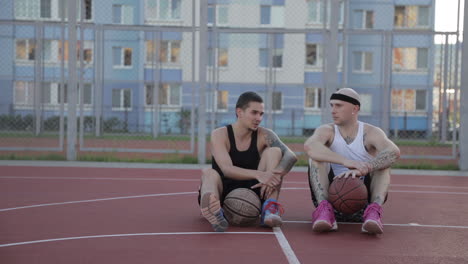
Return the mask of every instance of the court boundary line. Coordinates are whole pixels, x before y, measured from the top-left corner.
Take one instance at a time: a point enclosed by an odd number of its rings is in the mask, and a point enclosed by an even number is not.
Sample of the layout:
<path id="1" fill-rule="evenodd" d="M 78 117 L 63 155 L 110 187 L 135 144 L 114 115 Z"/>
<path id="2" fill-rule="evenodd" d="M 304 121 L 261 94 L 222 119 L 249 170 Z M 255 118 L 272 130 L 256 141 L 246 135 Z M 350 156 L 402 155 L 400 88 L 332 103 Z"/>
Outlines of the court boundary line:
<path id="1" fill-rule="evenodd" d="M 0 209 L 0 212 L 16 210 L 23 209 L 40 207 L 51 206 L 65 205 L 70 204 L 84 203 L 93 202 L 97 202 L 113 200 L 129 199 L 142 198 L 153 197 L 168 196 L 185 195 L 192 194 L 196 194 L 199 192 L 180 192 L 176 193 L 170 193 L 148 194 L 144 195 L 124 196 L 118 197 L 104 198 L 73 201 L 52 203 L 40 204 L 25 206 L 16 207 Z"/>
<path id="2" fill-rule="evenodd" d="M 416 223 L 400 224 L 385 223 L 384 226 L 394 226 L 411 227 L 432 228 L 443 228 L 464 229 L 468 229 L 468 226 L 462 226 L 442 225 L 429 225 Z M 284 223 L 299 224 L 308 224 L 312 225 L 312 221 L 302 221 L 286 220 L 282 222 Z M 338 224 L 345 225 L 362 225 L 362 223 L 339 222 L 338 223 L 337 221 Z"/>
<path id="3" fill-rule="evenodd" d="M 140 178 L 142 177 L 136 178 L 123 178 L 101 177 L 61 177 L 39 176 L 0 176 L 0 179 L 33 179 L 56 180 L 112 180 L 125 180 L 148 181 L 171 181 L 182 182 L 186 181 L 191 182 L 200 182 L 200 179 L 184 179 L 178 178 L 180 179 L 168 178 Z"/>
<path id="4" fill-rule="evenodd" d="M 5 244 L 0 244 L 0 248 L 5 247 L 18 246 L 23 245 L 43 243 L 60 241 L 77 240 L 82 239 L 105 238 L 123 237 L 142 236 L 153 236 L 176 235 L 207 235 L 240 234 L 252 234 L 269 235 L 273 235 L 273 232 L 169 232 L 167 233 L 144 233 L 122 234 L 96 235 L 88 236 L 69 237 L 38 240 L 18 242 Z"/>
<path id="5" fill-rule="evenodd" d="M 42 180 L 40 179 L 49 180 L 107 180 L 114 181 L 112 180 L 121 181 L 130 180 L 141 181 L 163 181 L 186 182 L 200 182 L 200 179 L 195 179 L 173 178 L 146 178 L 142 177 L 130 178 L 101 177 L 68 177 L 34 176 L 0 176 L 0 179 L 29 179 L 33 180 L 35 179 Z M 429 188 L 433 189 L 438 188 L 445 189 L 468 189 L 468 186 L 453 186 L 427 185 L 405 184 L 390 184 L 390 187 L 404 187 L 425 188 Z M 285 180 L 282 184 L 308 184 L 308 181 L 289 181 Z M 288 188 L 292 189 L 296 188 L 301 189 L 305 187 L 283 187 L 282 189 Z"/>
<path id="6" fill-rule="evenodd" d="M 468 192 L 452 192 L 432 191 L 426 191 L 408 190 L 390 190 L 387 192 L 392 193 L 417 193 L 422 194 L 420 193 L 427 194 L 443 194 L 462 195 L 468 195 Z M 282 187 L 281 190 L 309 190 L 310 192 L 310 188 L 300 187 Z"/>
<path id="7" fill-rule="evenodd" d="M 152 197 L 167 196 L 172 196 L 194 194 L 198 194 L 197 190 L 192 192 L 165 193 L 153 194 L 140 195 L 126 196 L 117 197 L 103 198 L 94 199 L 71 201 L 40 204 L 24 206 L 15 207 L 7 208 L 0 209 L 0 212 L 10 211 L 22 209 L 26 209 L 39 207 L 54 206 L 73 204 L 93 202 L 97 202 L 113 200 L 129 199 L 142 198 Z M 429 194 L 439 194 L 462 195 L 468 195 L 468 192 L 450 192 L 428 191 L 417 191 L 395 190 L 389 190 L 389 193 L 415 193 L 422 194 L 420 193 Z M 283 187 L 282 190 L 310 190 L 309 188 Z"/>
<path id="8" fill-rule="evenodd" d="M 81 167 L 104 168 L 118 168 L 141 169 L 166 169 L 189 170 L 200 170 L 204 168 L 210 168 L 212 164 L 182 164 L 160 163 L 136 163 L 114 162 L 100 162 L 78 161 L 51 161 L 17 160 L 0 160 L 0 166 L 25 166 L 48 167 Z M 424 176 L 460 176 L 464 177 L 468 176 L 468 171 L 438 170 L 422 170 L 400 169 L 392 169 L 392 175 L 401 175 Z M 292 168 L 291 172 L 307 172 L 307 166 L 296 166 Z"/>
<path id="9" fill-rule="evenodd" d="M 279 244 L 288 261 L 288 263 L 293 264 L 298 264 L 300 263 L 298 259 L 285 236 L 280 227 L 274 227 L 273 229 L 273 233 L 274 233 Z"/>

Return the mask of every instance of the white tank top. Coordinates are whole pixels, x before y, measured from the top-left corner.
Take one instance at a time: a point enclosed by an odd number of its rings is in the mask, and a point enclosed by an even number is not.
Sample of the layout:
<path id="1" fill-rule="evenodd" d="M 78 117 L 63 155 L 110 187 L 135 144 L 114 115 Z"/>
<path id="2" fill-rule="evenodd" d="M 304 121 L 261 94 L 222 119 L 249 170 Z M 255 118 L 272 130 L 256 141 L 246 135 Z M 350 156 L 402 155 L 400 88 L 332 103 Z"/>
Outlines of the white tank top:
<path id="1" fill-rule="evenodd" d="M 363 161 L 369 161 L 374 158 L 366 150 L 364 146 L 363 138 L 364 132 L 364 123 L 358 121 L 358 132 L 355 138 L 352 143 L 348 145 L 340 133 L 338 126 L 334 125 L 335 134 L 333 142 L 330 148 L 333 151 L 348 159 L 352 160 Z M 336 176 L 350 169 L 340 164 L 331 163 L 331 168 Z"/>

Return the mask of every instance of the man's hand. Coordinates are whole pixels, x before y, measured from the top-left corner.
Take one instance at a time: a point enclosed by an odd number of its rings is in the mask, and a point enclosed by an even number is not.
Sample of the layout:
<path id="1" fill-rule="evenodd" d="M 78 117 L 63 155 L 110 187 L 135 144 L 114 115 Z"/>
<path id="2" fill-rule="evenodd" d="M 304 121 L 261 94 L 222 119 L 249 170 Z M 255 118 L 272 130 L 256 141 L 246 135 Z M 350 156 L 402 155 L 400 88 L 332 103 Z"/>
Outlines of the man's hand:
<path id="1" fill-rule="evenodd" d="M 334 179 L 341 178 L 348 178 L 350 175 L 353 178 L 362 176 L 367 174 L 361 174 L 361 172 L 359 170 L 355 169 L 351 170 L 349 170 L 338 175 L 334 177 Z"/>
<path id="2" fill-rule="evenodd" d="M 265 185 L 269 187 L 276 188 L 281 183 L 282 177 L 282 172 L 278 170 L 274 170 L 272 171 L 265 171 L 267 172 L 259 171 L 259 173 L 257 179 L 259 183 L 251 187 L 252 189 L 255 188 L 262 187 L 260 186 Z"/>
<path id="3" fill-rule="evenodd" d="M 370 163 L 361 161 L 349 160 L 345 160 L 345 162 L 343 162 L 343 166 L 344 166 L 350 169 L 354 169 L 359 171 L 361 175 L 366 175 L 370 173 L 372 169 L 372 167 Z"/>
<path id="4" fill-rule="evenodd" d="M 261 187 L 261 197 L 269 197 L 274 191 L 278 189 L 282 181 L 283 172 L 284 171 L 275 169 L 276 170 L 271 171 L 261 172 L 257 178 L 259 182 L 259 183 L 252 186 L 251 189 L 253 189 Z"/>

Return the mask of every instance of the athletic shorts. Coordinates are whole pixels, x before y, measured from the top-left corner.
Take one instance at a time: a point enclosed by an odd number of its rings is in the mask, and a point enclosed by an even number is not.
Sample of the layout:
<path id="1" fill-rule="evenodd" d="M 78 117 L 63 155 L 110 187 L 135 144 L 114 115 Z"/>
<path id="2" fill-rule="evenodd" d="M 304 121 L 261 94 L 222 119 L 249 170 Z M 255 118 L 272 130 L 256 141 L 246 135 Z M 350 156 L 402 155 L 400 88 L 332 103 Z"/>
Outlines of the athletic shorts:
<path id="1" fill-rule="evenodd" d="M 222 205 L 227 194 L 231 192 L 233 190 L 239 188 L 245 188 L 249 189 L 256 184 L 259 183 L 257 180 L 244 180 L 242 181 L 229 179 L 224 177 L 220 177 L 222 178 L 223 190 L 220 200 L 221 204 Z M 259 188 L 251 189 L 259 196 L 262 203 L 263 205 L 264 199 L 262 199 L 260 195 L 261 187 L 257 187 Z M 200 187 L 198 191 L 199 192 L 198 197 L 198 202 L 200 205 L 201 196 Z"/>

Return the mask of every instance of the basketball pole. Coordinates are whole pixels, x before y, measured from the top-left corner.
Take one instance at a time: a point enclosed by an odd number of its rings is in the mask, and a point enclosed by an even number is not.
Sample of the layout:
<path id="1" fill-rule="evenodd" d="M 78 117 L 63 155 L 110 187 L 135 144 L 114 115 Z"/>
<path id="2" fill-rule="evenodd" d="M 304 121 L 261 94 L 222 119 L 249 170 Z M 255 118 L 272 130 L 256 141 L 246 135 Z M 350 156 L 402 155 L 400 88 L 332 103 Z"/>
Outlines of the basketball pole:
<path id="1" fill-rule="evenodd" d="M 459 165 L 460 170 L 464 171 L 468 171 L 468 105 L 462 102 L 468 102 L 468 74 L 461 74 L 460 99 L 460 115 L 459 146 L 460 150 Z M 468 72 L 468 20 L 466 17 L 468 14 L 468 0 L 464 0 L 464 22 L 463 35 L 462 50 L 461 69 L 461 73 Z"/>

